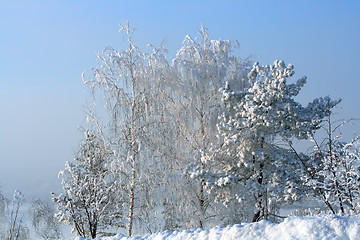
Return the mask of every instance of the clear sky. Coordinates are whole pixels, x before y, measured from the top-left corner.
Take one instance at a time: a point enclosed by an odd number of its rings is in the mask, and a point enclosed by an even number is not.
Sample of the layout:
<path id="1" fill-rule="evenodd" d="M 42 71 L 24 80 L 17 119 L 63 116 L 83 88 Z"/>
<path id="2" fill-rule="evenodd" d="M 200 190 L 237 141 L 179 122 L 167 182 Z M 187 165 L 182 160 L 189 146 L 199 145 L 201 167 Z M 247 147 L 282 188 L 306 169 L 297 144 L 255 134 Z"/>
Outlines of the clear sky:
<path id="1" fill-rule="evenodd" d="M 316 97 L 329 95 L 334 98 L 342 98 L 341 108 L 336 110 L 344 118 L 360 118 L 360 79 L 358 71 L 360 67 L 360 1 L 302 0 L 297 1 L 263 0 L 222 0 L 216 1 L 208 0 L 156 1 L 64 0 L 0 0 L 0 184 L 2 191 L 8 194 L 16 188 L 20 189 L 28 199 L 36 195 L 47 197 L 50 191 L 60 192 L 60 185 L 56 174 L 64 168 L 65 161 L 72 160 L 80 138 L 79 126 L 85 124 L 84 115 L 87 99 L 81 78 L 81 72 L 98 65 L 95 54 L 109 46 L 119 49 L 126 47 L 118 25 L 127 19 L 138 28 L 134 38 L 141 49 L 148 43 L 159 45 L 165 37 L 169 51 L 169 59 L 173 58 L 186 34 L 195 36 L 201 23 L 205 25 L 213 37 L 239 41 L 241 47 L 236 53 L 245 58 L 251 56 L 262 64 L 271 64 L 276 58 L 295 65 L 296 77 L 308 76 L 308 82 L 302 91 L 300 101 L 304 104 Z M 359 122 L 347 129 L 349 137 L 356 131 L 360 133 Z"/>

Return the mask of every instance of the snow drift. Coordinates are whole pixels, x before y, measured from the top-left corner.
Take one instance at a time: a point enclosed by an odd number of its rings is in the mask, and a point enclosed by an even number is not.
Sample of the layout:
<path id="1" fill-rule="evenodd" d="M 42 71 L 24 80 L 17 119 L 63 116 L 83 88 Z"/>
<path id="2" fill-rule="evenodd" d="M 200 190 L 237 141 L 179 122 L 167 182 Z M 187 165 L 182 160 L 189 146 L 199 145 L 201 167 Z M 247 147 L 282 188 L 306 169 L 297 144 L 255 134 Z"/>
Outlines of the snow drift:
<path id="1" fill-rule="evenodd" d="M 111 237 L 101 238 L 104 240 L 191 240 L 248 240 L 256 239 L 277 240 L 283 239 L 310 240 L 334 240 L 339 239 L 360 240 L 360 217 L 343 217 L 331 215 L 323 215 L 325 216 L 303 217 L 291 217 L 286 219 L 280 223 L 274 223 L 267 221 L 261 221 L 257 223 L 252 223 L 240 224 L 224 227 L 218 226 L 211 229 L 198 229 L 178 231 L 167 231 L 141 237 L 128 237 L 121 234 Z M 78 240 L 86 240 L 83 238 L 78 238 Z"/>

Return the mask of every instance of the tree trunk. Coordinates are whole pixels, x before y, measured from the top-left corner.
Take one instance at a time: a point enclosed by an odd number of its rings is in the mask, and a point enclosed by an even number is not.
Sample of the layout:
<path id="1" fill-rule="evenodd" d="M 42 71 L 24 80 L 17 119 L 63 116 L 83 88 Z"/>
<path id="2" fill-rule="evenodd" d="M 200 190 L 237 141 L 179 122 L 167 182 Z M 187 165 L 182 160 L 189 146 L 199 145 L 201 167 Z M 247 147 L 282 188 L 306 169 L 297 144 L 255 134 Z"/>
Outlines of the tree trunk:
<path id="1" fill-rule="evenodd" d="M 204 226 L 204 221 L 206 210 L 206 205 L 204 189 L 205 181 L 203 180 L 200 181 L 199 201 L 199 205 L 201 213 L 200 214 L 200 218 L 199 222 L 200 228 L 203 228 Z M 202 108 L 202 106 L 200 111 L 198 111 L 199 115 L 200 125 L 201 141 L 202 145 L 201 148 L 204 149 L 205 149 L 205 138 L 206 140 L 204 121 L 204 114 Z M 205 164 L 201 162 L 201 170 L 204 170 L 205 168 Z"/>
<path id="2" fill-rule="evenodd" d="M 257 210 L 254 215 L 252 221 L 252 222 L 256 222 L 260 220 L 260 219 L 264 214 L 264 207 L 262 203 L 263 201 L 263 193 L 259 192 L 258 191 L 256 200 L 257 202 Z M 257 181 L 261 187 L 263 184 L 263 171 L 264 163 L 260 163 L 259 168 L 259 176 L 257 180 Z M 262 137 L 260 143 L 260 147 L 263 148 L 264 148 L 264 137 Z M 253 164 L 255 164 L 256 160 L 254 155 L 253 158 Z"/>
<path id="3" fill-rule="evenodd" d="M 135 193 L 135 183 L 136 175 L 134 163 L 133 163 L 131 179 L 130 192 L 130 202 L 129 206 L 128 225 L 127 230 L 128 236 L 130 236 L 132 235 L 132 231 L 134 216 L 134 211 Z M 134 159 L 133 159 L 134 161 L 136 160 Z"/>
<path id="4" fill-rule="evenodd" d="M 199 200 L 199 204 L 201 212 L 199 218 L 200 216 L 199 224 L 201 229 L 202 228 L 204 227 L 204 222 L 203 222 L 206 209 L 205 204 L 204 187 L 204 180 L 201 180 L 200 183 L 200 187 Z M 201 164 L 202 168 L 203 170 L 203 164 Z"/>

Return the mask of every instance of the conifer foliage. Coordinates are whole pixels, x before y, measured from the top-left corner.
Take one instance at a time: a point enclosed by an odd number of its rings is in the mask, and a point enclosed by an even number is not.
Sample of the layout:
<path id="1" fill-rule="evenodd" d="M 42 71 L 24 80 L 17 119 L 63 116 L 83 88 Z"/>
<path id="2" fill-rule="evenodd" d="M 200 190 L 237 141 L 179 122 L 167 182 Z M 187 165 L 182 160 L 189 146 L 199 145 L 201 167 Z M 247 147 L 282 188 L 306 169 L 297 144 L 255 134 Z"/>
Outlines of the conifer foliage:
<path id="1" fill-rule="evenodd" d="M 261 66 L 256 62 L 248 75 L 250 86 L 243 91 L 234 91 L 227 84 L 222 90 L 223 102 L 227 110 L 221 115 L 218 129 L 221 145 L 203 157 L 204 161 L 212 161 L 218 166 L 214 173 L 208 173 L 203 177 L 208 177 L 210 189 L 227 189 L 219 192 L 225 196 L 223 201 L 228 202 L 235 199 L 240 202 L 253 203 L 254 214 L 250 220 L 255 221 L 266 219 L 277 214 L 277 210 L 284 202 L 297 200 L 298 196 L 296 192 L 296 177 L 293 173 L 297 166 L 296 159 L 290 150 L 283 146 L 294 139 L 305 139 L 311 131 L 318 129 L 324 117 L 328 116 L 332 107 L 339 102 L 322 98 L 316 99 L 305 108 L 294 100 L 306 82 L 305 76 L 292 85 L 286 82 L 294 74 L 293 65 L 286 66 L 283 61 L 275 61 L 273 65 Z M 330 108 L 325 107 L 329 104 Z"/>

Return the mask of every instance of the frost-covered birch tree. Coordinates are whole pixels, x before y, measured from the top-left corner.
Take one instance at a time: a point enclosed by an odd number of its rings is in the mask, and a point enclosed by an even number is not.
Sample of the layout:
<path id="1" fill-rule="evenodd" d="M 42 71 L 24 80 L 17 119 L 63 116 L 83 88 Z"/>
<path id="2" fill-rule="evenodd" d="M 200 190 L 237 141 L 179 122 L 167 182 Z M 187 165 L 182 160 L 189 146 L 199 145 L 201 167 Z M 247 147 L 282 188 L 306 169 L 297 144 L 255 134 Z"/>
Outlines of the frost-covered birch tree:
<path id="1" fill-rule="evenodd" d="M 121 185 L 122 199 L 128 212 L 126 221 L 128 234 L 132 234 L 134 227 L 145 226 L 146 231 L 151 232 L 162 229 L 172 230 L 187 227 L 203 227 L 209 216 L 207 212 L 211 201 L 204 188 L 204 181 L 190 178 L 186 166 L 195 161 L 195 165 L 205 169 L 205 164 L 201 162 L 199 156 L 212 144 L 216 142 L 214 131 L 221 100 L 218 90 L 226 80 L 239 90 L 247 84 L 248 63 L 237 57 L 231 56 L 230 53 L 235 42 L 211 40 L 204 27 L 200 32 L 200 38 L 195 40 L 188 36 L 171 65 L 165 58 L 166 51 L 161 47 L 150 53 L 144 53 L 137 48 L 132 39 L 133 31 L 126 22 L 121 28 L 127 33 L 129 49 L 121 51 L 108 48 L 98 57 L 102 65 L 83 75 L 85 84 L 90 87 L 97 99 L 102 98 L 105 103 L 108 122 L 106 126 L 106 139 L 115 151 L 116 161 L 112 164 Z M 155 219 L 159 220 L 157 224 L 153 224 Z"/>
<path id="2" fill-rule="evenodd" d="M 189 225 L 185 227 L 205 227 L 208 220 L 216 214 L 212 205 L 213 201 L 206 191 L 204 180 L 200 179 L 191 178 L 189 173 L 195 166 L 202 170 L 211 167 L 202 162 L 200 157 L 203 152 L 207 152 L 209 148 L 212 144 L 216 144 L 216 127 L 217 117 L 220 110 L 221 96 L 218 90 L 227 80 L 235 88 L 244 88 L 247 84 L 248 61 L 232 55 L 231 51 L 239 44 L 235 41 L 221 40 L 212 40 L 210 37 L 206 28 L 202 26 L 199 32 L 199 36 L 195 39 L 187 35 L 182 45 L 172 62 L 172 66 L 174 74 L 167 81 L 170 86 L 168 94 L 171 104 L 165 109 L 170 115 L 170 126 L 176 130 L 174 137 L 176 142 L 177 148 L 173 157 L 178 166 L 178 170 L 183 177 L 182 184 L 188 187 L 184 193 L 187 197 L 182 200 L 183 204 L 188 206 L 185 211 L 187 211 Z"/>
<path id="3" fill-rule="evenodd" d="M 43 239 L 60 239 L 62 234 L 61 229 L 61 223 L 56 220 L 55 215 L 55 210 L 53 206 L 48 203 L 43 201 L 39 199 L 34 199 L 31 204 L 29 211 L 29 216 L 31 220 L 33 229 L 34 229 L 36 234 Z"/>
<path id="4" fill-rule="evenodd" d="M 296 200 L 299 193 L 296 189 L 294 172 L 297 166 L 297 162 L 295 156 L 290 149 L 284 146 L 293 139 L 306 139 L 311 131 L 319 128 L 324 118 L 329 115 L 331 108 L 338 103 L 330 100 L 330 108 L 326 108 L 328 100 L 322 98 L 316 99 L 305 108 L 294 100 L 306 82 L 305 76 L 292 84 L 288 84 L 288 78 L 294 75 L 293 65 L 286 66 L 283 61 L 276 61 L 270 66 L 261 66 L 256 62 L 248 75 L 251 84 L 246 90 L 235 91 L 227 84 L 222 91 L 223 96 L 222 100 L 227 110 L 220 117 L 218 128 L 219 136 L 222 143 L 221 147 L 210 152 L 203 157 L 206 161 L 215 162 L 217 166 L 216 170 L 209 173 L 194 172 L 208 181 L 209 188 L 218 191 L 218 195 L 225 203 L 235 200 L 245 203 L 248 209 L 254 209 L 252 216 L 248 216 L 247 220 L 257 221 L 276 216 L 278 207 L 286 201 Z"/>
<path id="5" fill-rule="evenodd" d="M 119 185 L 119 199 L 123 204 L 123 214 L 128 236 L 132 235 L 136 222 L 139 229 L 144 228 L 150 232 L 157 228 L 153 218 L 158 218 L 159 212 L 154 209 L 158 204 L 153 194 L 158 195 L 164 190 L 159 189 L 159 160 L 152 152 L 150 145 L 156 131 L 157 119 L 161 117 L 161 103 L 159 102 L 161 93 L 163 77 L 160 70 L 168 64 L 160 48 L 149 54 L 142 52 L 136 46 L 133 40 L 134 29 L 127 22 L 120 27 L 127 35 L 128 49 L 119 51 L 111 48 L 105 49 L 102 54 L 98 56 L 101 65 L 89 72 L 84 74 L 85 85 L 89 87 L 97 98 L 94 103 L 98 100 L 105 102 L 106 118 L 108 122 L 106 126 L 106 140 L 112 147 L 116 158 L 113 163 L 112 170 L 116 176 Z"/>
<path id="6" fill-rule="evenodd" d="M 22 210 L 23 205 L 25 201 L 24 195 L 19 190 L 15 190 L 12 201 L 11 201 L 6 198 L 0 193 L 0 239 L 17 240 L 29 239 L 29 230 L 26 225 L 23 219 L 24 217 Z"/>

